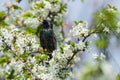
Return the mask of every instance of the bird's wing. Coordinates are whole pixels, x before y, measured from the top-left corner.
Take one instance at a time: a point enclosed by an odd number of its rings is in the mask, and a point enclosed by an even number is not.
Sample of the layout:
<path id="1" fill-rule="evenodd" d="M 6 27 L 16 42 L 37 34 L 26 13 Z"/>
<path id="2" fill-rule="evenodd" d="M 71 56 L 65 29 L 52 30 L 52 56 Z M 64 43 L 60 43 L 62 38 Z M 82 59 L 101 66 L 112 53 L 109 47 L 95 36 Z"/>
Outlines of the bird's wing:
<path id="1" fill-rule="evenodd" d="M 55 34 L 54 34 L 53 30 L 49 30 L 48 33 L 46 40 L 48 41 L 46 41 L 47 43 L 47 48 L 49 52 L 51 52 L 56 49 L 57 46 L 55 45 L 57 45 L 56 40 Z"/>
<path id="2" fill-rule="evenodd" d="M 56 37 L 55 33 L 53 31 L 53 41 L 54 45 L 53 48 L 56 49 L 57 48 L 57 44 Z"/>
<path id="3" fill-rule="evenodd" d="M 45 43 L 45 40 L 44 31 L 41 30 L 40 33 L 40 43 L 43 48 L 45 48 L 45 44 L 44 46 Z"/>
<path id="4" fill-rule="evenodd" d="M 56 49 L 57 46 L 56 37 L 52 29 L 48 30 L 41 30 L 40 33 L 40 40 L 41 46 L 44 48 L 42 49 L 46 49 L 50 52 L 51 52 Z"/>

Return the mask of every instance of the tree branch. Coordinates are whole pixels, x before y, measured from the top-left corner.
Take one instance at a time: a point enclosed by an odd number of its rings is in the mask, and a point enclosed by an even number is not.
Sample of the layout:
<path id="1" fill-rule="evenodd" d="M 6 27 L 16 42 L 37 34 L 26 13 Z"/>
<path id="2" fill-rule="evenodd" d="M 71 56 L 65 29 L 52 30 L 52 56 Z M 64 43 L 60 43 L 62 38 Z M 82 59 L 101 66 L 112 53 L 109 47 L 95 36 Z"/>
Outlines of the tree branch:
<path id="1" fill-rule="evenodd" d="M 83 50 L 79 50 L 73 51 L 73 54 L 71 58 L 70 59 L 69 58 L 66 66 L 66 68 L 69 64 L 73 59 L 76 54 L 80 51 L 85 51 L 86 49 L 86 47 L 84 47 Z M 84 43 L 86 39 L 92 35 L 92 34 L 102 32 L 100 31 L 94 30 L 94 31 L 83 37 L 82 43 L 83 41 Z M 102 23 L 102 20 L 101 22 L 95 27 L 99 27 Z"/>

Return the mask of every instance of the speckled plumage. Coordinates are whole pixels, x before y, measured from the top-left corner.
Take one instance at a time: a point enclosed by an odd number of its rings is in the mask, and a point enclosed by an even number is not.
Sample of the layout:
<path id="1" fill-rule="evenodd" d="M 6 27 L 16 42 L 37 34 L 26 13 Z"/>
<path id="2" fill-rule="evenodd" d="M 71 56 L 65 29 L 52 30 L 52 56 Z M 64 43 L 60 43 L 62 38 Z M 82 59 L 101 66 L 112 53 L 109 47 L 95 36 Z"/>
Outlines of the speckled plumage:
<path id="1" fill-rule="evenodd" d="M 40 43 L 43 48 L 43 49 L 47 49 L 47 51 L 51 53 L 52 52 L 54 51 L 52 50 L 55 50 L 57 46 L 56 38 L 53 30 L 51 26 L 51 25 L 50 21 L 46 20 L 44 20 L 42 25 L 42 29 L 40 31 Z"/>

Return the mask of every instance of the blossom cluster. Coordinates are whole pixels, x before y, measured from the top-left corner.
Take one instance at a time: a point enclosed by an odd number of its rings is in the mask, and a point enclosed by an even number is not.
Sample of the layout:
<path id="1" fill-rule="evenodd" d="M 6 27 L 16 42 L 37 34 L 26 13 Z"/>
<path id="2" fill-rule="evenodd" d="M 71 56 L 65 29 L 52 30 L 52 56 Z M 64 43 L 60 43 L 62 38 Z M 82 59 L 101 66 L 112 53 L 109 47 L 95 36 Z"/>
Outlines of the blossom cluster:
<path id="1" fill-rule="evenodd" d="M 41 1 L 36 1 L 32 2 L 29 10 L 25 11 L 23 9 L 22 13 L 18 14 L 16 19 L 17 25 L 18 23 L 20 27 L 20 24 L 25 24 L 21 26 L 24 27 L 22 26 L 26 26 L 36 28 L 38 25 L 39 27 L 39 25 L 43 19 L 50 19 L 48 20 L 54 19 L 55 23 L 56 22 L 55 26 L 59 26 L 56 24 L 59 24 L 62 20 L 62 19 L 66 12 L 66 3 L 62 0 L 39 0 Z"/>
<path id="2" fill-rule="evenodd" d="M 63 0 L 39 0 L 31 3 L 33 4 L 31 5 L 30 10 L 27 11 L 21 10 L 19 14 L 19 12 L 9 11 L 15 14 L 13 14 L 8 16 L 6 16 L 5 21 L 8 25 L 0 26 L 0 56 L 0 78 L 5 80 L 9 79 L 18 80 L 37 80 L 35 79 L 42 80 L 65 80 L 66 78 L 71 76 L 71 72 L 72 64 L 73 64 L 79 60 L 79 53 L 81 53 L 87 50 L 89 45 L 89 41 L 85 40 L 94 32 L 90 32 L 90 30 L 86 27 L 88 27 L 86 22 L 77 22 L 70 31 L 70 33 L 76 40 L 77 38 L 77 42 L 74 42 L 71 40 L 65 43 L 65 41 L 61 42 L 62 45 L 58 45 L 58 48 L 51 53 L 49 53 L 43 50 L 40 45 L 39 39 L 35 34 L 27 33 L 25 29 L 28 27 L 37 28 L 40 24 L 42 20 L 47 19 L 53 19 L 54 17 L 54 21 L 53 25 L 56 26 L 61 23 L 61 21 L 66 11 L 66 5 Z M 106 57 L 102 54 L 98 55 L 94 55 L 95 60 L 96 59 L 102 59 Z M 109 32 L 109 28 L 105 28 L 104 27 L 103 32 Z M 50 60 L 48 54 L 52 54 L 52 58 Z M 20 8 L 16 5 L 18 9 Z"/>
<path id="3" fill-rule="evenodd" d="M 105 59 L 105 55 L 102 53 L 99 54 L 99 55 L 95 53 L 94 55 L 93 53 L 93 58 L 96 60 L 104 60 Z"/>
<path id="4" fill-rule="evenodd" d="M 7 7 L 9 7 L 15 5 L 15 7 L 10 8 L 9 15 L 8 17 L 7 14 L 4 21 L 8 24 L 6 25 L 8 26 L 4 25 L 0 27 L 0 56 L 1 54 L 0 63 L 0 72 L 1 70 L 0 77 L 2 79 L 16 79 L 33 80 L 37 79 L 48 80 L 58 80 L 65 79 L 69 74 L 68 69 L 63 70 L 62 68 L 65 68 L 65 66 L 67 62 L 67 58 L 70 57 L 70 56 L 66 54 L 62 54 L 58 51 L 54 51 L 53 54 L 53 58 L 50 60 L 46 59 L 49 57 L 45 54 L 41 54 L 42 50 L 41 52 L 40 46 L 39 39 L 37 36 L 26 32 L 26 27 L 28 27 L 37 28 L 40 24 L 42 19 L 50 19 L 55 16 L 54 21 L 56 21 L 58 23 L 62 18 L 63 14 L 65 13 L 66 5 L 63 0 L 55 0 L 51 1 L 47 0 L 39 0 L 41 1 L 32 2 L 32 5 L 28 11 L 23 10 L 17 5 L 19 4 L 13 4 Z"/>
<path id="5" fill-rule="evenodd" d="M 80 66 L 82 67 L 73 71 L 73 74 L 70 79 L 73 80 L 89 80 L 87 79 L 91 80 L 95 80 L 93 79 L 98 80 L 108 80 L 106 79 L 111 80 L 116 80 L 116 79 L 113 68 L 111 64 L 107 62 L 104 62 L 104 61 L 100 63 L 98 63 L 91 61 L 87 61 L 89 62 L 85 62 L 87 63 L 82 65 L 84 66 Z"/>
<path id="6" fill-rule="evenodd" d="M 87 23 L 85 22 L 81 22 L 76 25 L 72 27 L 74 28 L 71 30 L 70 29 L 70 33 L 74 36 L 72 37 L 78 38 L 83 37 L 88 35 Z"/>
<path id="7" fill-rule="evenodd" d="M 5 56 L 5 62 L 0 66 L 1 76 L 4 80 L 4 78 L 13 79 L 19 78 L 20 79 L 34 79 L 51 80 L 60 80 L 65 79 L 71 75 L 71 71 L 69 69 L 73 63 L 71 63 L 71 58 L 73 59 L 73 62 L 77 60 L 73 58 L 72 57 L 72 56 L 80 51 L 81 51 L 84 49 L 86 49 L 86 46 L 84 42 L 80 41 L 79 42 L 79 43 L 72 42 L 68 43 L 65 43 L 62 48 L 62 52 L 61 49 L 55 50 L 52 54 L 53 58 L 49 60 L 47 60 L 47 56 L 46 54 L 42 54 L 38 51 L 40 47 L 39 41 L 37 37 L 34 35 L 25 33 L 25 31 L 21 30 L 13 25 L 12 25 L 7 28 L 2 28 L 0 29 L 1 33 L 0 38 L 1 36 L 1 42 L 0 49 L 2 54 L 3 52 L 3 59 Z M 8 57 L 6 58 L 5 52 L 6 53 Z M 32 53 L 34 55 L 28 55 Z M 9 76 L 13 75 L 12 76 L 12 77 Z M 78 52 L 77 51 L 78 49 Z M 29 77 L 26 77 L 27 76 Z"/>
<path id="8" fill-rule="evenodd" d="M 39 45 L 38 41 L 36 37 L 37 36 L 30 35 L 32 34 L 27 34 L 23 31 L 20 30 L 13 25 L 10 25 L 8 29 L 4 28 L 1 28 L 0 31 L 1 33 L 0 40 L 1 38 L 0 42 L 1 40 L 0 45 L 0 50 L 2 51 L 6 50 L 7 51 L 11 50 L 16 53 L 18 54 L 18 53 L 22 54 L 26 52 L 28 52 L 28 53 L 32 51 L 36 51 L 38 49 Z"/>

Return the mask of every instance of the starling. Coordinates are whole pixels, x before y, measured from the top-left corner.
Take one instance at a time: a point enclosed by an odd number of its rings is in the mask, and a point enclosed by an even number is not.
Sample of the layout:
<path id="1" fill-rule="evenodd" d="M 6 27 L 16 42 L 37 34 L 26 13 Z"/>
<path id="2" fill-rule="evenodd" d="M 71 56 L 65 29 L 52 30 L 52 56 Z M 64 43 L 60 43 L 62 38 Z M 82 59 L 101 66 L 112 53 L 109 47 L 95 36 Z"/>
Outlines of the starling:
<path id="1" fill-rule="evenodd" d="M 56 38 L 54 32 L 52 28 L 51 22 L 47 20 L 43 20 L 42 24 L 42 28 L 40 30 L 40 43 L 43 49 L 45 50 L 45 49 L 50 53 L 54 51 L 52 50 L 55 50 L 57 46 Z M 50 57 L 51 57 L 51 56 L 50 55 Z"/>

